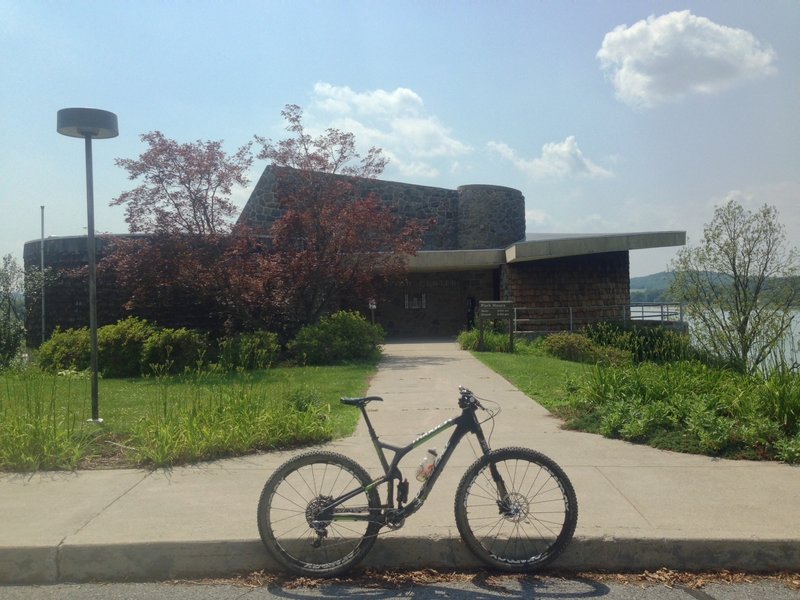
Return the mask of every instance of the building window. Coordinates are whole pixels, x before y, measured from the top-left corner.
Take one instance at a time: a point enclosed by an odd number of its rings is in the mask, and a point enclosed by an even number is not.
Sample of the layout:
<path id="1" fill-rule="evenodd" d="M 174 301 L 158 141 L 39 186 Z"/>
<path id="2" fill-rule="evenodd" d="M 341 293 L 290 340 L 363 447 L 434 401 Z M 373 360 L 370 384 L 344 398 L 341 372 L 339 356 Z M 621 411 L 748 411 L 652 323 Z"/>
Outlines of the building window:
<path id="1" fill-rule="evenodd" d="M 424 293 L 419 294 L 415 295 L 409 295 L 407 292 L 405 295 L 405 309 L 426 309 L 426 294 Z"/>

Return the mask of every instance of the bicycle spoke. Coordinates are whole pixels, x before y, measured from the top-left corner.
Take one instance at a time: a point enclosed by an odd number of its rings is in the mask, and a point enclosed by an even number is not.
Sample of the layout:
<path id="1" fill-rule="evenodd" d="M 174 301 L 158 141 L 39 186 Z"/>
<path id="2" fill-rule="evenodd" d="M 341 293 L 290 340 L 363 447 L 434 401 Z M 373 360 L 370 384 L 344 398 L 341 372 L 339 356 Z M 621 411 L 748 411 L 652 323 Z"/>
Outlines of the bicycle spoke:
<path id="1" fill-rule="evenodd" d="M 258 524 L 263 542 L 272 555 L 291 570 L 304 574 L 333 574 L 341 571 L 362 558 L 374 542 L 375 535 L 380 528 L 380 521 L 368 517 L 373 511 L 380 511 L 380 501 L 374 489 L 368 491 L 369 475 L 356 463 L 344 456 L 327 452 L 311 452 L 289 460 L 277 470 L 265 485 L 259 503 Z M 363 515 L 364 519 L 347 518 L 349 515 Z M 340 498 L 351 494 L 350 498 L 342 503 Z"/>
<path id="2" fill-rule="evenodd" d="M 482 459 L 473 464 L 465 475 L 457 491 L 456 516 L 459 530 L 471 549 L 481 558 L 491 565 L 509 569 L 523 568 L 528 569 L 551 560 L 568 542 L 574 530 L 576 516 L 574 500 L 569 499 L 565 490 L 566 476 L 559 473 L 560 469 L 544 456 L 529 449 L 507 449 L 493 453 L 491 460 Z M 493 472 L 502 480 L 504 495 L 499 492 L 499 481 L 495 482 Z"/>

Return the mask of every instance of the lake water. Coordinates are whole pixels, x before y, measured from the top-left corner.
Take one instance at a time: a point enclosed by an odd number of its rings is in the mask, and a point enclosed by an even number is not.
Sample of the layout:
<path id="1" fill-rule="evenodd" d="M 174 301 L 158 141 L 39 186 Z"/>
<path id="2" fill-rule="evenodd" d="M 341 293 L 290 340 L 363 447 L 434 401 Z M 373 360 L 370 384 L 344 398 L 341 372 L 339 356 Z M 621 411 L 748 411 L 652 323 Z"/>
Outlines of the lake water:
<path id="1" fill-rule="evenodd" d="M 782 355 L 783 359 L 790 364 L 796 364 L 800 363 L 800 311 L 794 311 L 791 328 L 791 332 L 785 337 L 782 347 L 777 353 L 779 357 Z M 692 327 L 690 319 L 685 318 L 689 325 L 690 335 Z"/>

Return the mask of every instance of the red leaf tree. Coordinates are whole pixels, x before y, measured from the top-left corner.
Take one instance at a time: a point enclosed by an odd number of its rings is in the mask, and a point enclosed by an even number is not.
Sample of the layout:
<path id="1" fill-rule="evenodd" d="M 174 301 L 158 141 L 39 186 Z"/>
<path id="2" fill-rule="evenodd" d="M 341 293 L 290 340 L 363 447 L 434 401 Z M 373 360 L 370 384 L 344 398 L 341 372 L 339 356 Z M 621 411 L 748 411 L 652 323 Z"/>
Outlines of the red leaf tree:
<path id="1" fill-rule="evenodd" d="M 173 327 L 185 326 L 221 334 L 239 330 L 270 329 L 278 325 L 275 307 L 281 304 L 279 290 L 270 284 L 272 264 L 262 238 L 237 229 L 232 234 L 196 236 L 159 233 L 142 238 L 113 238 L 111 253 L 101 262 L 100 271 L 107 281 L 113 281 L 124 293 L 126 309 L 139 316 Z"/>
<path id="2" fill-rule="evenodd" d="M 229 232 L 236 208 L 229 199 L 235 184 L 243 187 L 248 184 L 247 172 L 252 164 L 251 145 L 245 145 L 230 157 L 223 151 L 221 141 L 204 141 L 182 144 L 167 138 L 159 130 L 139 136 L 150 147 L 136 159 L 116 159 L 116 164 L 126 170 L 130 180 L 142 180 L 137 187 L 112 200 L 111 205 L 125 205 L 126 217 L 131 233 L 182 233 L 192 235 L 211 235 Z"/>
<path id="3" fill-rule="evenodd" d="M 111 272 L 128 297 L 125 307 L 136 314 L 158 321 L 210 330 L 264 327 L 269 320 L 270 286 L 265 285 L 270 273 L 269 262 L 261 240 L 243 228 L 233 227 L 236 208 L 230 199 L 234 186 L 248 185 L 247 172 L 252 163 L 251 144 L 243 146 L 233 155 L 225 154 L 220 141 L 203 141 L 181 144 L 156 131 L 139 136 L 149 147 L 136 159 L 117 159 L 116 164 L 126 170 L 130 179 L 140 182 L 138 186 L 114 199 L 111 205 L 124 205 L 130 232 L 148 234 L 137 238 L 116 238 L 111 254 L 102 262 L 101 269 Z"/>
<path id="4" fill-rule="evenodd" d="M 282 114 L 286 120 L 289 138 L 276 142 L 256 136 L 261 148 L 258 158 L 269 160 L 277 169 L 283 213 L 268 232 L 255 232 L 242 225 L 232 225 L 235 208 L 229 199 L 234 185 L 247 185 L 246 172 L 252 162 L 249 144 L 230 156 L 222 150 L 221 142 L 200 141 L 181 145 L 157 131 L 140 136 L 149 148 L 137 159 L 119 159 L 115 161 L 140 185 L 114 199 L 111 205 L 124 205 L 131 232 L 149 234 L 143 238 L 120 239 L 104 264 L 128 293 L 127 309 L 153 320 L 214 330 L 266 327 L 288 333 L 339 307 L 365 306 L 368 298 L 380 298 L 386 282 L 402 277 L 406 270 L 406 257 L 419 249 L 423 227 L 415 221 L 402 221 L 373 194 L 359 192 L 360 184 L 378 176 L 388 162 L 379 148 L 370 148 L 365 155 L 359 155 L 353 134 L 330 128 L 316 138 L 305 130 L 301 108 L 288 104 Z"/>
<path id="5" fill-rule="evenodd" d="M 379 176 L 388 162 L 380 149 L 371 147 L 363 157 L 357 152 L 354 134 L 331 128 L 315 137 L 304 128 L 301 107 L 288 104 L 282 112 L 290 137 L 275 143 L 263 137 L 255 137 L 262 148 L 257 158 L 269 160 L 276 168 L 282 214 L 270 230 L 273 276 L 287 297 L 287 318 L 296 326 L 314 322 L 329 311 L 345 306 L 365 307 L 368 298 L 382 296 L 386 283 L 405 275 L 407 258 L 419 249 L 424 228 L 419 222 L 398 219 L 391 209 L 373 194 L 359 194 L 359 183 Z"/>

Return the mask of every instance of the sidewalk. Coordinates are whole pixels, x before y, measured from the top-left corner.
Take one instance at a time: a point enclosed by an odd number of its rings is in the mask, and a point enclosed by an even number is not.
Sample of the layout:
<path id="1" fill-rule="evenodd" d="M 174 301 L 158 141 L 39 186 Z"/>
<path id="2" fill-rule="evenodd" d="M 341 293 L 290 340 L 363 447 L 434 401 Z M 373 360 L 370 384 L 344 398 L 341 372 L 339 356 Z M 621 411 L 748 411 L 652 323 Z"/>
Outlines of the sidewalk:
<path id="1" fill-rule="evenodd" d="M 370 404 L 370 415 L 382 440 L 404 445 L 442 421 L 457 415 L 457 386 L 461 384 L 502 406 L 490 442 L 493 448 L 518 445 L 536 448 L 558 461 L 573 482 L 578 498 L 579 516 L 574 542 L 552 567 L 566 570 L 723 569 L 755 571 L 800 569 L 800 469 L 780 464 L 722 460 L 665 452 L 592 435 L 561 430 L 557 419 L 452 342 L 389 344 L 368 394 L 383 396 L 384 402 Z M 0 583 L 48 583 L 62 581 L 163 579 L 219 576 L 245 570 L 275 569 L 259 540 L 255 513 L 260 491 L 269 474 L 292 453 L 265 454 L 169 470 L 119 470 L 21 475 L 0 473 Z M 399 530 L 382 534 L 363 564 L 381 568 L 471 568 L 480 566 L 460 541 L 453 515 L 453 496 L 460 477 L 475 457 L 469 445 L 462 443 L 422 509 Z M 351 456 L 374 473 L 378 463 L 362 422 L 354 436 L 324 446 Z M 421 456 L 412 455 L 400 468 L 412 481 L 410 494 L 416 493 L 413 470 Z M 441 449 L 448 433 L 429 442 Z"/>

